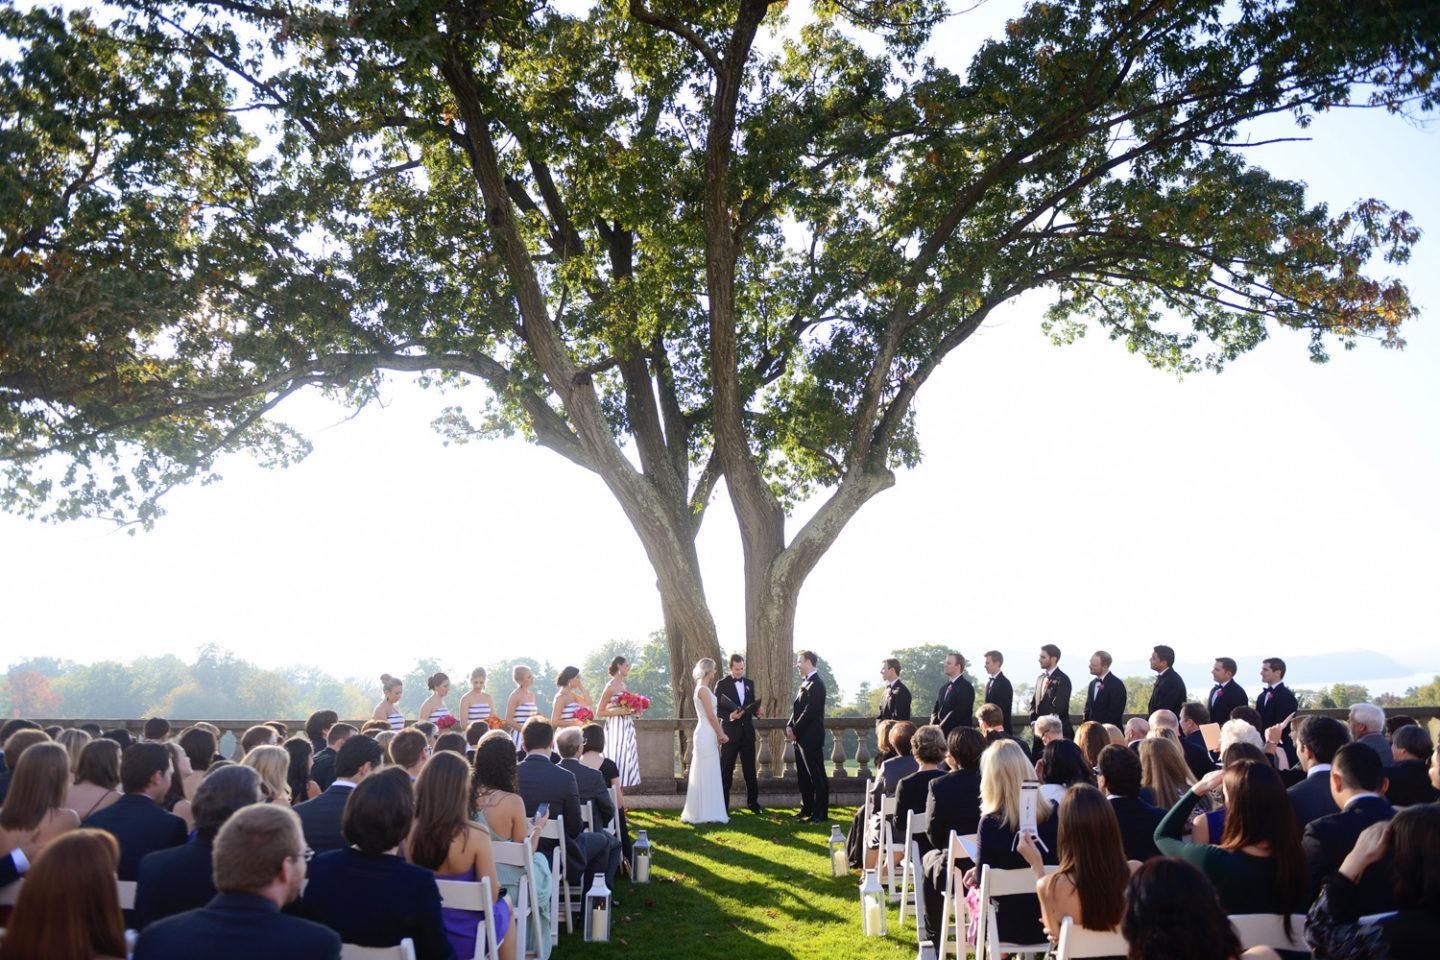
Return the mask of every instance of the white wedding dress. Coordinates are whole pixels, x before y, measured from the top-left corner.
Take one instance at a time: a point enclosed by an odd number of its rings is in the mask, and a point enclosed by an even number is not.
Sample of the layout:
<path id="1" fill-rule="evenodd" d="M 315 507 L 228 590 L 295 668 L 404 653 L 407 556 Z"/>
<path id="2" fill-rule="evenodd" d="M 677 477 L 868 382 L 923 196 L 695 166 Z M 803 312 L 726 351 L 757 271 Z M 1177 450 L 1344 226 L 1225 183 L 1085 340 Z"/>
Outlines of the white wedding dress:
<path id="1" fill-rule="evenodd" d="M 721 779 L 719 743 L 716 731 L 707 717 L 716 717 L 715 695 L 708 687 L 698 686 L 693 697 L 698 720 L 693 738 L 693 754 L 690 768 L 686 801 L 680 820 L 688 823 L 729 822 Z"/>

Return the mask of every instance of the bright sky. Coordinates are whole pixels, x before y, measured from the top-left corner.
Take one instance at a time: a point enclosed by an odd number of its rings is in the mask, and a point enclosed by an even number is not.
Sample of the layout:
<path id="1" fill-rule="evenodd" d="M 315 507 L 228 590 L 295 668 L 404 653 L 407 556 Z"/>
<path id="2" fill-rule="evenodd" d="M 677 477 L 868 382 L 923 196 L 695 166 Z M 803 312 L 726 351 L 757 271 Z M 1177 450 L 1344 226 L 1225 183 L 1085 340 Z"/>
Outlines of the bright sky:
<path id="1" fill-rule="evenodd" d="M 1028 680 L 1034 649 L 1048 641 L 1081 656 L 1102 645 L 1120 659 L 1143 658 L 1155 642 L 1172 643 L 1182 659 L 1380 649 L 1419 673 L 1440 672 L 1434 602 L 1440 575 L 1440 431 L 1437 427 L 1440 190 L 1436 186 L 1437 133 L 1380 113 L 1353 111 L 1321 117 L 1308 132 L 1314 142 L 1261 147 L 1253 161 L 1310 185 L 1313 197 L 1339 208 L 1371 195 L 1411 211 L 1429 234 L 1401 275 L 1427 316 L 1406 331 L 1410 347 L 1398 353 L 1367 343 L 1321 367 L 1308 362 L 1304 336 L 1280 334 L 1223 373 L 1176 382 L 1097 334 L 1068 349 L 1050 345 L 1038 328 L 1046 297 L 1035 296 L 998 313 L 922 390 L 918 407 L 925 462 L 862 510 L 809 580 L 801 596 L 795 641 L 826 656 L 848 696 L 893 647 L 947 642 L 973 658 L 989 647 L 1002 649 Z M 210 641 L 266 666 L 314 663 L 342 677 L 402 673 L 420 656 L 436 656 L 455 673 L 522 653 L 568 663 L 608 638 L 642 638 L 662 625 L 653 574 L 633 533 L 599 480 L 547 451 L 508 441 L 446 449 L 427 423 L 449 401 L 397 379 L 380 407 L 344 422 L 344 412 L 307 397 L 281 411 L 315 440 L 315 454 L 297 467 L 272 473 L 233 457 L 220 484 L 172 492 L 157 530 L 127 537 L 98 522 L 51 526 L 0 516 L 0 583 L 5 584 L 0 664 L 42 654 L 86 661 L 172 652 L 188 658 Z M 744 649 L 739 537 L 722 487 L 699 539 L 707 591 L 726 649 Z"/>

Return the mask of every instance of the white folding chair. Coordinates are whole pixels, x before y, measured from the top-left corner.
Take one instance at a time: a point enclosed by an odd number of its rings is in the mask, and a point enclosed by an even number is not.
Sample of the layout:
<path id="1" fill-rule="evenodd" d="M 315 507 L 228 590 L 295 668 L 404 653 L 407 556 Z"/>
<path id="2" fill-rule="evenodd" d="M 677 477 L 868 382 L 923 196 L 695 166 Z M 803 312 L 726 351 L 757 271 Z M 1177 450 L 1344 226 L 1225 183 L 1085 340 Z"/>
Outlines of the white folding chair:
<path id="1" fill-rule="evenodd" d="M 541 925 L 542 919 L 539 906 L 532 853 L 528 842 L 492 841 L 492 853 L 497 866 L 502 864 L 517 867 L 523 870 L 514 901 L 511 905 L 511 924 L 516 933 L 516 957 L 525 958 L 532 933 L 537 945 L 544 935 Z"/>
<path id="2" fill-rule="evenodd" d="M 900 898 L 897 865 L 897 857 L 903 857 L 905 844 L 897 839 L 893 824 L 896 813 L 896 796 L 890 795 L 882 798 L 880 829 L 881 833 L 879 873 L 886 887 L 889 901 L 894 902 Z"/>
<path id="3" fill-rule="evenodd" d="M 1308 953 L 1309 949 L 1304 937 L 1307 917 L 1303 914 L 1290 915 L 1292 936 L 1287 937 L 1284 928 L 1284 914 L 1241 914 L 1228 917 L 1241 942 L 1242 950 L 1257 946 L 1267 946 L 1276 950 Z"/>
<path id="4" fill-rule="evenodd" d="M 899 914 L 899 921 L 903 924 L 906 916 L 907 906 L 915 906 L 917 913 L 920 902 L 918 877 L 919 863 L 917 854 L 918 844 L 914 839 L 919 835 L 925 835 L 928 825 L 928 814 L 923 811 L 908 811 L 905 835 L 905 844 L 901 865 L 902 875 Z"/>
<path id="5" fill-rule="evenodd" d="M 477 881 L 435 880 L 442 899 L 442 907 L 471 911 L 484 911 L 485 917 L 477 923 L 475 954 L 471 957 L 460 957 L 456 960 L 481 960 L 485 958 L 496 960 L 498 953 L 491 886 L 489 877 L 482 877 Z"/>
<path id="6" fill-rule="evenodd" d="M 135 904 L 137 885 L 137 881 L 131 881 L 117 880 L 117 892 L 120 906 L 122 910 L 133 910 Z"/>
<path id="7" fill-rule="evenodd" d="M 970 922 L 968 903 L 964 895 L 962 882 L 963 870 L 955 865 L 957 859 L 971 859 L 977 838 L 977 834 L 969 834 L 962 837 L 952 830 L 948 836 L 946 880 L 940 928 L 940 941 L 937 947 L 937 959 L 944 960 L 953 919 L 956 955 L 961 957 L 968 953 L 965 932 Z"/>
<path id="8" fill-rule="evenodd" d="M 620 801 L 618 785 L 611 785 L 608 789 L 611 802 L 612 812 L 611 820 L 605 829 L 613 835 L 619 837 L 621 828 L 620 819 Z"/>
<path id="9" fill-rule="evenodd" d="M 386 947 L 368 947 L 352 944 L 342 943 L 341 960 L 416 960 L 413 942 L 410 938 L 404 938 L 398 945 Z"/>
<path id="10" fill-rule="evenodd" d="M 1128 943 L 1118 929 L 1104 932 L 1087 930 L 1067 916 L 1063 920 L 1057 946 L 1056 960 L 1080 960 L 1084 958 L 1093 958 L 1128 955 Z"/>
<path id="11" fill-rule="evenodd" d="M 23 878 L 14 881 L 0 888 L 0 906 L 5 906 L 12 907 L 17 903 L 18 896 L 24 882 Z"/>
<path id="12" fill-rule="evenodd" d="M 552 947 L 558 944 L 558 931 L 560 912 L 560 902 L 563 895 L 564 907 L 564 920 L 567 932 L 573 932 L 571 887 L 568 880 L 567 871 L 568 858 L 566 852 L 567 838 L 564 831 L 564 818 L 557 815 L 547 821 L 540 834 L 541 839 L 553 839 L 558 841 L 552 857 L 551 913 L 552 923 L 550 934 Z"/>
<path id="13" fill-rule="evenodd" d="M 998 913 L 993 897 L 1026 894 L 1034 895 L 1036 891 L 1036 879 L 1031 868 L 997 869 L 985 864 L 980 870 L 980 913 L 976 940 L 977 956 L 982 960 L 999 960 L 1002 953 L 1045 953 L 1050 947 L 1048 940 L 1030 944 L 1019 944 L 1000 941 L 998 931 Z M 1045 873 L 1052 873 L 1058 868 L 1053 865 L 1046 865 Z M 1037 900 L 1036 909 L 1038 919 L 1039 907 Z"/>
<path id="14" fill-rule="evenodd" d="M 592 832 L 596 829 L 595 824 L 596 815 L 593 801 L 587 801 L 581 804 L 581 814 L 582 830 Z"/>

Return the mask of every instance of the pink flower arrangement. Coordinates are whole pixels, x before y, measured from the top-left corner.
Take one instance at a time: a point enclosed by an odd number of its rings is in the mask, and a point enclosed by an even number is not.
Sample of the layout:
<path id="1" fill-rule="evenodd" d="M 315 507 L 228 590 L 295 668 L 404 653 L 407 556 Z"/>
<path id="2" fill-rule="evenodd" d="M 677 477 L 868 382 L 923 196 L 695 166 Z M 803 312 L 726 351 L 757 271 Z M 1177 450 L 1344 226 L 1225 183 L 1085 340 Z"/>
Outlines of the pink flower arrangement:
<path id="1" fill-rule="evenodd" d="M 581 722 L 588 722 L 594 719 L 594 713 L 586 707 L 580 707 L 575 712 L 573 716 L 577 720 Z"/>
<path id="2" fill-rule="evenodd" d="M 441 730 L 445 730 L 458 724 L 458 719 L 454 716 L 448 714 L 438 718 L 434 721 L 437 728 Z"/>
<path id="3" fill-rule="evenodd" d="M 617 696 L 617 704 L 626 709 L 632 714 L 641 713 L 650 707 L 650 699 L 641 695 L 627 691 Z"/>

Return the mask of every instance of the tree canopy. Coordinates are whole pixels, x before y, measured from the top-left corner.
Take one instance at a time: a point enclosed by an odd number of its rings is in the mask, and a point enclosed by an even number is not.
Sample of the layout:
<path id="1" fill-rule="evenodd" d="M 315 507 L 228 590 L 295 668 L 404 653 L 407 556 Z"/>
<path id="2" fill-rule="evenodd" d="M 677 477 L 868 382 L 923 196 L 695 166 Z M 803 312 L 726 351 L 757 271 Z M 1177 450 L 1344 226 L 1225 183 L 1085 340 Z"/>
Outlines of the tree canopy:
<path id="1" fill-rule="evenodd" d="M 221 454 L 242 449 L 274 465 L 306 455 L 308 442 L 278 419 L 287 396 L 316 388 L 358 409 L 374 401 L 384 377 L 411 373 L 457 397 L 437 427 L 455 441 L 519 433 L 597 475 L 617 498 L 654 564 L 679 705 L 688 704 L 688 663 L 721 650 L 702 586 L 694 539 L 718 479 L 725 477 L 745 550 L 748 656 L 771 716 L 783 705 L 798 590 L 854 513 L 920 457 L 912 401 L 934 371 L 1001 304 L 1036 288 L 1052 297 L 1044 329 L 1062 343 L 1094 327 L 1155 367 L 1178 374 L 1221 369 L 1281 327 L 1308 332 L 1314 359 L 1368 337 L 1395 348 L 1415 310 L 1404 287 L 1374 269 L 1407 259 L 1419 233 L 1407 214 L 1373 198 L 1339 211 L 1307 202 L 1302 184 L 1273 177 L 1246 157 L 1251 120 L 1281 114 L 1303 127 L 1317 112 L 1347 105 L 1418 111 L 1433 108 L 1440 5 L 1369 0 L 1076 0 L 1028 3 L 966 63 L 948 62 L 928 42 L 948 8 L 938 0 L 819 1 L 793 15 L 785 3 L 600 0 L 579 13 L 540 0 L 325 2 L 123 0 L 98 13 L 0 7 L 0 457 L 6 468 L 0 506 L 27 516 L 154 523 L 162 494 L 179 482 L 214 480 Z M 822 505 L 796 532 L 785 530 L 787 508 L 817 493 Z"/>

